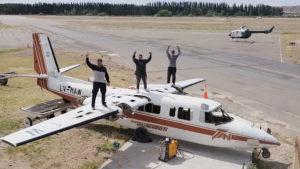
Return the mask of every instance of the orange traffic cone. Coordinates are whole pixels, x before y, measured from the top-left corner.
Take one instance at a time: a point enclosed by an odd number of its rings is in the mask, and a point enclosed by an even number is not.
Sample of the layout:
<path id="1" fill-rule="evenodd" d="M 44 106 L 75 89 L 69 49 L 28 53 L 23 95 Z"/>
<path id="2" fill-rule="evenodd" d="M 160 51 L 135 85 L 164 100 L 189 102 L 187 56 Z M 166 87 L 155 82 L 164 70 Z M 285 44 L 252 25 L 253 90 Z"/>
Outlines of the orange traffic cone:
<path id="1" fill-rule="evenodd" d="M 204 98 L 207 99 L 208 99 L 208 97 L 206 89 L 206 85 L 205 85 Z"/>

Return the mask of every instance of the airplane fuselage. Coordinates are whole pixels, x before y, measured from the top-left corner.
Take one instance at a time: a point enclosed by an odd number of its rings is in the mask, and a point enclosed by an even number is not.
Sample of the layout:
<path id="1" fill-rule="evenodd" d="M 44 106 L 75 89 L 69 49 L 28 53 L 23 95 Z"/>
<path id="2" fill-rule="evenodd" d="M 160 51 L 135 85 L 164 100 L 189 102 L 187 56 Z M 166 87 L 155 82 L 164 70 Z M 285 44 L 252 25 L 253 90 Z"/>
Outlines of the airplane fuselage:
<path id="1" fill-rule="evenodd" d="M 124 111 L 115 122 L 126 127 L 134 129 L 139 127 L 143 127 L 147 129 L 149 133 L 165 136 L 200 144 L 219 147 L 223 147 L 252 150 L 256 147 L 268 148 L 277 145 L 276 139 L 275 139 L 269 134 L 255 127 L 253 127 L 251 123 L 241 118 L 231 114 L 228 115 L 234 117 L 232 120 L 228 119 L 222 119 L 222 116 L 213 116 L 212 111 L 222 106 L 219 103 L 206 99 L 210 106 L 206 111 L 201 108 L 203 99 L 189 96 L 173 94 L 167 94 L 155 91 L 146 92 L 140 91 L 139 95 L 145 96 L 151 99 L 150 103 L 144 106 L 141 106 L 137 112 L 133 115 L 132 112 Z M 66 99 L 73 100 L 83 97 L 88 97 L 92 96 L 92 83 L 75 79 L 65 76 L 60 76 L 57 78 L 49 77 L 48 82 L 44 81 L 42 85 L 48 90 L 57 94 Z M 136 90 L 121 88 L 107 87 L 107 95 L 125 94 L 136 95 Z M 95 103 L 101 105 L 100 92 L 98 92 L 98 98 Z M 224 120 L 224 122 L 217 124 L 218 119 Z M 120 118 L 125 115 L 128 118 Z"/>

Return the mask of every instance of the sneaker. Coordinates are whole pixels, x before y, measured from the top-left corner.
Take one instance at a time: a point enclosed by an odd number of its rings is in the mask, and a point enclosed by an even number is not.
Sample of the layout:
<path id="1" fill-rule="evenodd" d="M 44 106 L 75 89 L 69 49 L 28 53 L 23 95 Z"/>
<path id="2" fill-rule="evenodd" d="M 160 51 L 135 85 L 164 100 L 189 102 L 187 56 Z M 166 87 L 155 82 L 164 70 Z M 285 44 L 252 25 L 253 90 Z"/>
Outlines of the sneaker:
<path id="1" fill-rule="evenodd" d="M 144 90 L 147 92 L 149 92 L 149 90 L 147 89 Z"/>
<path id="2" fill-rule="evenodd" d="M 139 90 L 137 90 L 137 93 L 139 93 Z"/>
<path id="3" fill-rule="evenodd" d="M 106 103 L 101 104 L 105 107 L 107 107 Z"/>
<path id="4" fill-rule="evenodd" d="M 95 110 L 95 107 L 92 107 L 92 110 Z"/>

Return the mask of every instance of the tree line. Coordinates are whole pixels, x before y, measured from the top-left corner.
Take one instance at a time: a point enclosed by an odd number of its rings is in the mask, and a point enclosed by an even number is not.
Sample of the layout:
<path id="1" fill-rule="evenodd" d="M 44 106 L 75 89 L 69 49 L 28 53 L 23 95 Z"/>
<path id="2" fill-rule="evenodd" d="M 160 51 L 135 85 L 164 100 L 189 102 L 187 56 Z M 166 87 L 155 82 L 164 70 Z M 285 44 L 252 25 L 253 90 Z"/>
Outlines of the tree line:
<path id="1" fill-rule="evenodd" d="M 139 15 L 150 16 L 170 16 L 174 15 L 181 16 L 251 16 L 281 16 L 283 13 L 283 9 L 279 7 L 274 7 L 267 5 L 261 4 L 257 5 L 245 4 L 238 5 L 234 4 L 230 7 L 226 2 L 221 3 L 199 2 L 159 2 L 147 3 L 146 5 L 124 4 L 98 3 L 88 3 L 84 2 L 82 3 L 46 3 L 24 4 L 19 3 L 17 4 L 0 4 L 0 14 L 11 14 L 16 15 L 20 14 L 24 15 L 31 14 L 62 15 L 100 15 L 123 16 L 135 16 Z"/>

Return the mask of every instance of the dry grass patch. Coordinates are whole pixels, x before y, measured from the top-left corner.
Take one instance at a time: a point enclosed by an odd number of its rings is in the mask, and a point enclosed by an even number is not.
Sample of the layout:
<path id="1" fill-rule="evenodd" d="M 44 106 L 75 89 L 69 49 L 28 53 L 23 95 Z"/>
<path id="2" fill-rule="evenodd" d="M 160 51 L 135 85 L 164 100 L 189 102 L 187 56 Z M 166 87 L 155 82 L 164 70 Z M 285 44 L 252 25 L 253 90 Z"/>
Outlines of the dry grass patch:
<path id="1" fill-rule="evenodd" d="M 300 33 L 294 32 L 283 32 L 282 34 L 284 37 L 284 44 L 285 44 L 284 48 L 284 52 L 287 57 L 295 63 L 300 64 Z M 290 46 L 289 43 L 290 42 L 295 42 L 295 44 L 294 46 Z"/>
<path id="2" fill-rule="evenodd" d="M 97 160 L 92 160 L 84 163 L 79 167 L 75 169 L 97 169 L 106 161 L 103 159 L 99 159 Z"/>
<path id="3" fill-rule="evenodd" d="M 48 137 L 34 142 L 33 143 L 29 143 L 25 145 L 18 147 L 7 147 L 4 149 L 4 153 L 12 160 L 18 160 L 19 158 L 23 158 L 23 159 L 31 162 L 32 160 L 34 164 L 36 161 L 37 163 L 36 159 L 41 159 L 45 160 L 50 158 L 47 158 L 47 151 L 51 150 L 45 146 L 44 145 L 50 144 L 51 138 L 52 137 Z"/>
<path id="4" fill-rule="evenodd" d="M 18 27 L 16 26 L 8 25 L 1 23 L 1 20 L 0 23 L 0 30 L 3 29 L 8 29 Z"/>
<path id="5" fill-rule="evenodd" d="M 98 121 L 41 139 L 21 146 L 16 148 L 5 144 L 0 144 L 0 149 L 4 149 L 0 153 L 0 168 L 15 168 L 8 165 L 16 161 L 32 168 L 62 168 L 66 169 L 71 168 L 99 168 L 106 158 L 111 156 L 111 147 L 113 142 L 116 141 L 122 145 L 132 136 L 133 130 L 125 128 L 113 123 L 105 121 Z M 40 87 L 36 85 L 36 79 L 30 78 L 12 78 L 8 80 L 7 86 L 0 86 L 0 137 L 1 137 L 23 128 L 22 121 L 27 115 L 19 108 L 59 98 L 59 97 L 45 90 L 44 89 L 42 94 Z M 15 71 L 19 74 L 36 74 L 33 68 L 33 63 L 32 48 L 30 49 L 13 49 L 4 51 L 0 51 L 0 73 Z M 81 51 L 54 50 L 56 55 L 59 67 L 61 68 L 80 63 L 82 66 L 65 73 L 65 75 L 79 79 L 86 80 L 93 75 L 91 70 L 85 63 L 85 58 L 80 55 L 85 53 Z M 90 53 L 90 61 L 96 64 L 96 58 L 101 57 L 109 72 L 112 86 L 122 87 L 126 87 L 133 84 L 132 77 L 135 73 L 128 68 L 120 66 L 112 62 L 108 56 L 101 56 L 96 53 Z"/>
<path id="6" fill-rule="evenodd" d="M 20 128 L 21 124 L 22 124 L 22 120 L 18 119 L 4 118 L 0 117 L 0 135 L 6 135 L 13 131 L 14 131 Z"/>

